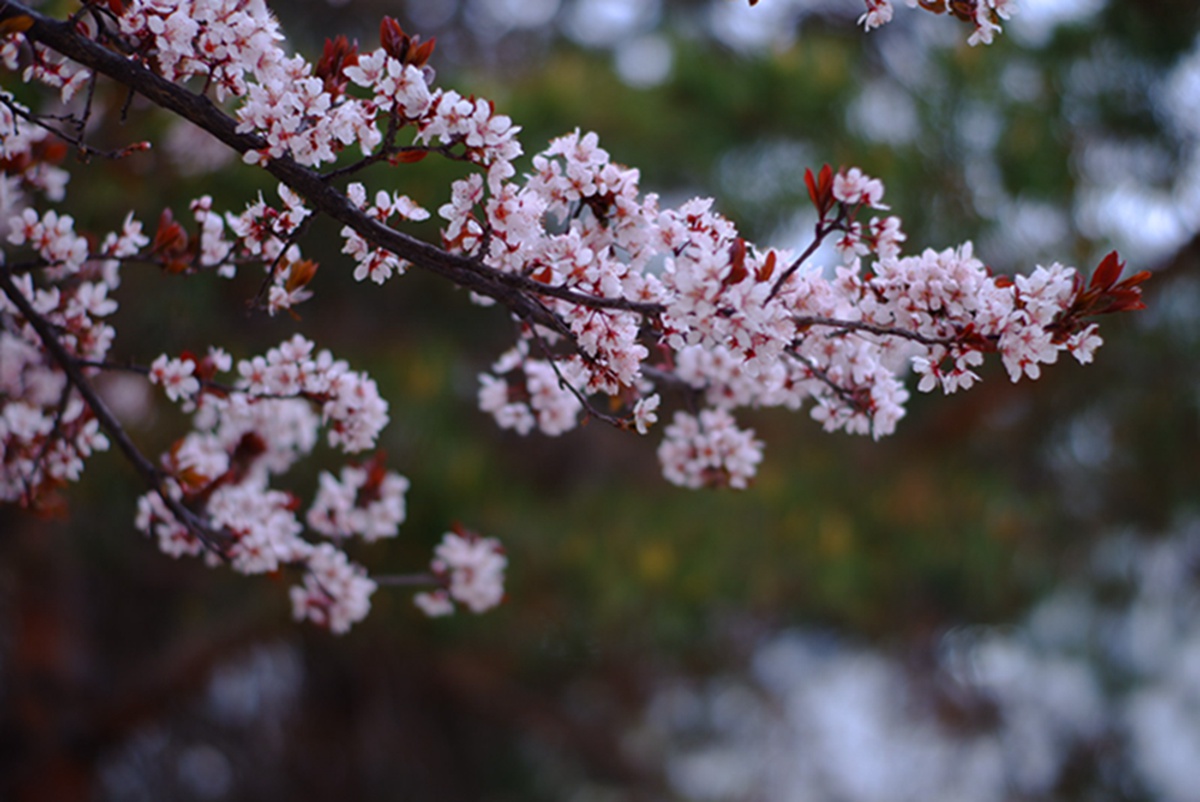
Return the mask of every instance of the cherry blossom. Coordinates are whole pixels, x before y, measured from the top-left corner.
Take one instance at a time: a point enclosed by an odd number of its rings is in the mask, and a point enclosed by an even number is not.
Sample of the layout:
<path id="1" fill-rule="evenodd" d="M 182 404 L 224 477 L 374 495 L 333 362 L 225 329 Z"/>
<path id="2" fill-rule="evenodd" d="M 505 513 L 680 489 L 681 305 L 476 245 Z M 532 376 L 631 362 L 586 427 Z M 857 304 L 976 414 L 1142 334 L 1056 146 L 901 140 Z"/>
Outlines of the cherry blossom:
<path id="1" fill-rule="evenodd" d="M 370 542 L 382 537 L 395 537 L 406 516 L 405 493 L 409 487 L 408 479 L 396 473 L 384 471 L 381 462 L 374 462 L 366 466 L 344 466 L 338 479 L 328 472 L 322 472 L 319 478 L 319 489 L 305 520 L 311 528 L 325 535 L 336 538 L 358 535 Z"/>
<path id="2" fill-rule="evenodd" d="M 430 616 L 447 615 L 454 610 L 454 602 L 467 606 L 472 612 L 481 613 L 498 605 L 504 597 L 504 576 L 507 560 L 498 541 L 493 538 L 483 538 L 469 531 L 445 532 L 442 542 L 435 550 L 435 556 L 431 564 L 432 571 L 444 587 L 432 592 L 422 592 L 415 597 L 415 603 Z"/>
<path id="3" fill-rule="evenodd" d="M 326 543 L 314 546 L 308 560 L 308 568 L 301 584 L 290 589 L 294 617 L 298 620 L 307 620 L 327 628 L 335 634 L 343 634 L 355 623 L 363 619 L 370 610 L 370 598 L 378 585 L 368 578 L 362 568 L 351 563 L 345 553 Z"/>
<path id="4" fill-rule="evenodd" d="M 148 376 L 151 383 L 162 385 L 168 398 L 174 401 L 192 398 L 197 394 L 200 388 L 199 380 L 193 375 L 196 367 L 195 361 L 191 360 L 169 358 L 163 353 L 151 364 Z"/>

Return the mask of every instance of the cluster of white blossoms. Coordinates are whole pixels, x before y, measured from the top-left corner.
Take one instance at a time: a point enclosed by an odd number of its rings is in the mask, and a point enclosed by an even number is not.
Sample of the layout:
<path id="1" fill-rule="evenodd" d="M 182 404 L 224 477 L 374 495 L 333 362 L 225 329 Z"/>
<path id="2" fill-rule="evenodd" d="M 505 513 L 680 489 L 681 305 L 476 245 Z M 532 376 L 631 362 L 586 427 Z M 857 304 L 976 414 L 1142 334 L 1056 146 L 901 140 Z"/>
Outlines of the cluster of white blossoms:
<path id="1" fill-rule="evenodd" d="M 441 616 L 453 613 L 456 602 L 477 613 L 493 608 L 502 601 L 504 594 L 504 572 L 507 566 L 507 559 L 498 541 L 493 538 L 484 538 L 470 532 L 459 531 L 446 533 L 441 544 L 436 549 L 431 568 L 441 587 L 433 591 L 416 594 L 416 604 L 429 616 Z"/>
<path id="2" fill-rule="evenodd" d="M 395 536 L 406 515 L 405 494 L 409 487 L 408 479 L 398 474 L 384 471 L 380 462 L 365 466 L 344 466 L 340 473 L 340 480 L 327 472 L 322 472 L 319 478 L 319 487 L 306 519 L 312 529 L 332 538 L 342 538 L 358 535 L 368 542 L 382 538 Z"/>
<path id="3" fill-rule="evenodd" d="M 370 609 L 370 598 L 378 585 L 366 575 L 363 568 L 350 562 L 344 553 L 327 542 L 314 547 L 308 557 L 308 569 L 300 586 L 293 587 L 290 592 L 294 617 L 298 620 L 308 620 L 320 626 L 326 627 L 335 634 L 344 634 L 351 625 L 365 617 Z"/>
<path id="4" fill-rule="evenodd" d="M 1100 342 L 1093 325 L 1083 327 L 1072 317 L 1084 286 L 1074 270 L 1057 264 L 1013 281 L 992 276 L 968 243 L 945 251 L 902 255 L 903 233 L 897 216 L 856 219 L 867 206 L 882 210 L 883 184 L 856 169 L 810 177 L 813 200 L 821 214 L 817 239 L 834 236 L 843 261 L 827 270 L 811 267 L 789 252 L 748 246 L 731 222 L 713 211 L 711 199 L 693 199 L 677 209 L 660 209 L 656 195 L 639 195 L 637 171 L 613 165 L 593 134 L 561 137 L 533 161 L 536 170 L 520 184 L 504 182 L 491 190 L 476 178 L 457 181 L 450 202 L 438 211 L 447 221 L 445 246 L 471 253 L 496 270 L 526 275 L 556 292 L 542 299 L 570 329 L 571 339 L 537 324 L 523 327 L 521 341 L 481 377 L 480 404 L 504 428 L 558 435 L 597 410 L 580 399 L 604 393 L 633 411 L 670 377 L 682 382 L 722 415 L 677 416 L 659 453 L 667 479 L 682 485 L 746 485 L 761 458 L 761 442 L 739 429 L 729 413 L 738 408 L 780 406 L 795 410 L 811 402 L 811 415 L 827 429 L 882 436 L 893 433 L 908 397 L 902 376 L 911 366 L 921 375 L 919 390 L 970 388 L 985 353 L 998 352 L 1014 381 L 1025 375 L 1034 378 L 1064 350 L 1086 363 Z M 631 414 L 631 427 L 645 432 L 645 420 Z M 737 444 L 712 448 L 737 433 Z"/>
<path id="5" fill-rule="evenodd" d="M 378 284 L 382 284 L 394 274 L 402 276 L 410 264 L 385 248 L 374 246 L 347 225 L 341 232 L 346 241 L 342 252 L 350 255 L 356 263 L 354 278 L 358 281 L 369 279 Z M 356 207 L 365 211 L 373 219 L 386 225 L 394 215 L 402 220 L 423 220 L 429 218 L 429 213 L 406 196 L 378 191 L 373 204 L 367 204 L 365 187 L 360 183 L 353 183 L 347 187 L 347 196 Z"/>
<path id="6" fill-rule="evenodd" d="M 18 104 L 10 94 L 0 90 L 0 161 L 14 165 L 12 169 L 0 171 L 0 214 L 7 218 L 19 210 L 24 211 L 27 195 L 39 195 L 54 203 L 63 200 L 69 173 L 53 163 L 66 154 L 66 147 L 43 128 L 22 123 L 16 113 L 28 113 L 28 109 Z M 0 40 L 0 54 L 7 41 Z"/>
<path id="7" fill-rule="evenodd" d="M 728 412 L 720 408 L 701 411 L 698 417 L 681 411 L 676 412 L 672 423 L 667 426 L 664 440 L 659 448 L 659 456 L 666 478 L 674 483 L 685 487 L 698 488 L 715 484 L 744 489 L 753 477 L 762 458 L 762 443 L 754 438 L 753 433 L 739 429 Z"/>
<path id="8" fill-rule="evenodd" d="M 811 246 L 801 254 L 749 244 L 707 198 L 668 208 L 641 189 L 639 171 L 614 162 L 593 133 L 575 131 L 554 140 L 519 174 L 519 129 L 488 100 L 434 87 L 427 62 L 434 48 L 385 18 L 378 49 L 365 54 L 339 36 L 315 64 L 283 50 L 278 26 L 262 0 L 131 0 L 121 12 L 86 10 L 66 35 L 120 44 L 121 58 L 176 82 L 184 100 L 210 89 L 233 110 L 211 127 L 242 138 L 245 160 L 282 176 L 277 207 L 260 197 L 240 213 L 219 213 L 208 195 L 191 202 L 194 235 L 164 210 L 152 238 L 129 216 L 118 232 L 94 239 L 75 232 L 72 217 L 36 203 L 62 201 L 66 175 L 56 164 L 64 153 L 9 95 L 0 93 L 0 226 L 25 261 L 0 261 L 0 500 L 32 505 L 57 485 L 77 477 L 89 453 L 125 434 L 89 386 L 98 370 L 140 370 L 108 361 L 115 332 L 107 323 L 123 265 L 141 261 L 179 275 L 208 271 L 232 278 L 243 263 L 261 264 L 267 273 L 255 303 L 272 315 L 311 298 L 316 264 L 303 258 L 297 241 L 314 214 L 338 218 L 356 279 L 380 284 L 417 264 L 453 277 L 481 303 L 504 303 L 518 320 L 516 340 L 480 379 L 479 405 L 504 428 L 559 436 L 592 416 L 645 435 L 670 410 L 659 455 L 666 479 L 679 485 L 747 487 L 763 458 L 762 443 L 734 417 L 740 409 L 805 407 L 827 429 L 883 437 L 904 414 L 906 372 L 916 371 L 919 391 L 968 389 L 986 354 L 998 354 L 1012 379 L 1035 378 L 1064 351 L 1087 363 L 1101 342 L 1091 316 L 1140 308 L 1139 274 L 1119 282 L 1122 264 L 1110 254 L 1086 283 L 1074 269 L 1056 264 L 1013 279 L 993 276 L 968 244 L 905 256 L 901 220 L 885 212 L 883 183 L 854 168 L 805 174 L 818 218 Z M 328 444 L 350 454 L 374 448 L 388 416 L 375 382 L 298 334 L 265 353 L 236 362 L 222 349 L 161 355 L 140 372 L 193 417 L 191 429 L 154 465 L 138 466 L 152 488 L 139 502 L 137 525 L 172 555 L 199 555 L 249 574 L 296 567 L 304 576 L 292 592 L 295 615 L 341 632 L 365 615 L 375 583 L 340 550 L 344 539 L 393 537 L 405 516 L 406 478 L 385 469 L 381 457 L 323 475 L 304 519 L 298 497 L 272 484 L 315 447 L 323 428 Z M 457 602 L 478 613 L 501 602 L 506 559 L 496 540 L 456 531 L 442 540 L 417 603 L 428 615 L 447 614 Z M 477 170 L 453 182 L 437 214 L 444 223 L 440 253 L 389 227 L 431 216 L 417 201 L 389 190 L 341 180 L 372 164 L 404 165 L 432 155 L 466 162 Z M 65 98 L 88 71 L 57 57 L 36 39 L 32 10 L 13 2 L 1 5 L 0 63 L 61 90 Z M 1007 0 L 922 0 L 921 6 L 974 22 L 973 41 L 988 41 L 1010 9 Z M 867 28 L 891 18 L 888 0 L 868 0 Z M 809 257 L 826 240 L 836 248 L 836 264 L 809 265 Z M 312 171 L 353 149 L 363 156 L 322 176 Z"/>
<path id="9" fill-rule="evenodd" d="M 490 413 L 501 427 L 526 435 L 536 427 L 544 434 L 556 436 L 574 428 L 583 407 L 578 397 L 568 389 L 572 382 L 579 383 L 583 377 L 577 364 L 556 365 L 546 360 L 528 358 L 527 344 L 522 342 L 503 355 L 491 366 L 492 373 L 481 373 L 478 399 L 480 410 Z"/>
<path id="10" fill-rule="evenodd" d="M 275 19 L 263 0 L 136 0 L 125 9 L 120 18 L 120 32 L 132 41 L 135 50 L 152 63 L 160 74 L 172 81 L 182 81 L 199 75 L 213 88 L 219 100 L 247 94 L 247 73 L 259 75 L 258 84 L 264 84 L 260 76 L 271 74 L 287 60 L 278 43 L 284 38 Z"/>
<path id="11" fill-rule="evenodd" d="M 194 411 L 193 430 L 164 454 L 160 464 L 171 478 L 169 493 L 195 514 L 195 520 L 183 522 L 158 491 L 147 492 L 140 500 L 136 527 L 157 538 L 162 549 L 173 556 L 205 554 L 214 564 L 223 557 L 235 571 L 250 574 L 273 572 L 287 565 L 304 570 L 304 579 L 293 593 L 297 613 L 340 632 L 368 611 L 365 570 L 350 563 L 335 545 L 310 543 L 298 516 L 299 498 L 270 484 L 313 450 L 323 426 L 330 444 L 350 453 L 373 447 L 387 420 L 387 404 L 378 394 L 374 381 L 325 351 L 315 352 L 313 343 L 298 335 L 261 355 L 237 362 L 238 379 L 231 385 L 216 382 L 216 375 L 233 370 L 232 358 L 216 348 L 201 360 L 189 354 L 174 358 L 162 355 L 150 366 L 149 381 L 162 385 L 167 396 Z M 394 536 L 404 519 L 404 494 L 409 482 L 374 459 L 364 466 L 344 466 L 341 483 L 326 473 L 305 520 L 315 533 L 340 540 L 355 535 L 368 541 Z M 197 525 L 222 547 L 218 554 L 196 531 Z"/>

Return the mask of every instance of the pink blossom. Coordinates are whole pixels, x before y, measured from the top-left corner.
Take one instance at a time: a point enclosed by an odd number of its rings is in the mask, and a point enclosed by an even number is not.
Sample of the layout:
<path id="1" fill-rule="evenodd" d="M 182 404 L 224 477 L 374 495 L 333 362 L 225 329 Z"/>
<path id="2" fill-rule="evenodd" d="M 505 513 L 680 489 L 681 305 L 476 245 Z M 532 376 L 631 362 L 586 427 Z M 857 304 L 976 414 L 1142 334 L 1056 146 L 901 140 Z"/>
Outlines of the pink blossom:
<path id="1" fill-rule="evenodd" d="M 504 572 L 508 562 L 499 544 L 494 538 L 485 538 L 469 533 L 446 532 L 435 552 L 432 568 L 436 575 L 444 578 L 450 600 L 467 606 L 472 612 L 481 613 L 499 604 L 504 597 Z M 430 615 L 444 614 L 446 598 L 424 593 L 417 603 Z"/>
<path id="2" fill-rule="evenodd" d="M 150 383 L 162 385 L 168 398 L 174 401 L 190 399 L 200 391 L 200 384 L 193 374 L 196 366 L 194 361 L 168 357 L 163 353 L 151 365 L 149 375 Z"/>

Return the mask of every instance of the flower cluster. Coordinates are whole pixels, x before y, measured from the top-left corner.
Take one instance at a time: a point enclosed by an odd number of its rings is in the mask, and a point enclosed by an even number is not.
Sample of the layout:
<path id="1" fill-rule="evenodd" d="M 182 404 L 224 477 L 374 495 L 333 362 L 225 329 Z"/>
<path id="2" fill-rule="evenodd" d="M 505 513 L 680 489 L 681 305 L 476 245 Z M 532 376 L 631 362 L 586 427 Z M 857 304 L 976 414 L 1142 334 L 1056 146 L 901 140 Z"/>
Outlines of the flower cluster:
<path id="1" fill-rule="evenodd" d="M 357 264 L 353 277 L 359 282 L 369 278 L 377 284 L 382 284 L 394 274 L 402 276 L 410 264 L 387 249 L 371 245 L 366 239 L 347 226 L 340 231 L 346 241 L 342 252 L 350 255 Z M 356 207 L 365 211 L 370 218 L 386 225 L 393 216 L 403 220 L 423 220 L 429 218 L 429 213 L 406 196 L 378 191 L 372 204 L 367 203 L 365 187 L 360 183 L 352 183 L 347 189 L 347 196 Z"/>
<path id="2" fill-rule="evenodd" d="M 247 94 L 247 72 L 261 74 L 279 68 L 285 59 L 277 43 L 283 38 L 276 20 L 261 0 L 133 0 L 120 16 L 120 32 L 132 40 L 135 49 L 165 77 L 175 82 L 200 75 L 213 88 L 219 100 Z"/>
<path id="3" fill-rule="evenodd" d="M 297 512 L 301 503 L 292 493 L 271 487 L 272 478 L 286 473 L 297 461 L 312 452 L 324 425 L 330 444 L 352 453 L 373 446 L 387 418 L 387 404 L 379 397 L 374 382 L 325 351 L 314 352 L 314 344 L 298 335 L 261 355 L 239 361 L 235 368 L 240 377 L 232 386 L 216 382 L 216 374 L 233 370 L 232 358 L 214 349 L 205 358 L 160 356 L 149 369 L 150 381 L 163 385 L 168 397 L 194 410 L 193 431 L 175 443 L 160 462 L 167 479 L 166 491 L 148 491 L 139 501 L 136 527 L 157 539 L 161 550 L 174 557 L 206 554 L 211 562 L 223 560 L 240 573 L 259 574 L 294 565 L 304 570 L 302 584 L 291 589 L 295 615 L 342 633 L 367 613 L 375 583 L 334 544 L 309 542 Z M 368 542 L 396 535 L 405 515 L 406 478 L 387 469 L 380 453 L 364 464 L 343 466 L 339 478 L 324 472 L 304 520 L 313 531 L 339 541 L 355 535 Z M 168 498 L 180 503 L 173 509 Z"/>
<path id="4" fill-rule="evenodd" d="M 319 478 L 319 489 L 307 515 L 307 523 L 314 530 L 332 538 L 343 538 L 356 535 L 369 542 L 385 537 L 394 537 L 406 516 L 405 494 L 409 487 L 408 479 L 396 473 L 386 471 L 381 458 L 377 458 L 362 466 L 349 465 L 342 468 L 339 479 L 327 472 L 322 472 Z"/>
<path id="5" fill-rule="evenodd" d="M 807 174 L 810 197 L 820 216 L 813 245 L 832 237 L 843 262 L 826 270 L 805 264 L 807 255 L 753 247 L 704 199 L 690 200 L 677 209 L 661 209 L 656 196 L 639 194 L 636 171 L 614 165 L 593 134 L 561 136 L 533 160 L 535 171 L 520 182 L 483 183 L 477 176 L 456 182 L 451 201 L 438 211 L 448 224 L 443 238 L 448 248 L 473 254 L 498 271 L 525 275 L 563 324 L 558 331 L 527 321 L 517 343 L 480 380 L 479 405 L 506 428 L 556 435 L 574 426 L 579 415 L 607 416 L 598 410 L 615 402 L 632 411 L 621 425 L 646 431 L 644 400 L 671 378 L 696 391 L 711 409 L 676 417 L 659 452 L 666 478 L 677 484 L 746 486 L 761 458 L 761 445 L 737 428 L 729 413 L 740 407 L 783 406 L 795 410 L 812 401 L 811 415 L 827 429 L 882 436 L 894 431 L 908 397 L 902 375 L 912 365 L 921 391 L 966 389 L 980 379 L 975 371 L 987 353 L 998 353 L 1013 380 L 1035 377 L 1064 350 L 1086 363 L 1101 340 L 1078 313 L 1085 288 L 1074 269 L 1055 264 L 1015 280 L 993 276 L 970 246 L 903 255 L 904 234 L 897 216 L 858 218 L 868 209 L 885 210 L 883 183 L 855 168 Z M 1114 262 L 1106 283 L 1112 290 L 1121 267 Z M 608 405 L 587 400 L 599 393 L 611 397 Z M 1129 289 L 1145 276 L 1125 280 Z"/>
<path id="6" fill-rule="evenodd" d="M 29 110 L 21 105 L 8 92 L 0 91 L 0 162 L 6 166 L 0 173 L 0 213 L 7 217 L 23 209 L 28 195 L 41 195 L 54 203 L 63 199 L 69 174 L 58 166 L 67 153 L 67 146 L 50 135 L 46 129 L 25 122 L 20 115 L 29 115 Z"/>
<path id="7" fill-rule="evenodd" d="M 674 483 L 685 487 L 696 488 L 716 484 L 744 489 L 755 474 L 757 465 L 762 460 L 762 443 L 754 438 L 754 432 L 739 429 L 731 415 L 723 409 L 703 410 L 698 417 L 677 411 L 671 424 L 666 427 L 664 440 L 659 448 L 659 456 L 666 478 Z"/>
<path id="8" fill-rule="evenodd" d="M 436 548 L 431 568 L 440 587 L 434 591 L 417 593 L 415 603 L 430 617 L 452 614 L 455 602 L 464 605 L 473 612 L 480 613 L 497 606 L 504 598 L 504 572 L 507 566 L 507 559 L 498 541 L 492 538 L 484 538 L 467 531 L 446 532 L 441 544 Z"/>
<path id="9" fill-rule="evenodd" d="M 527 345 L 520 343 L 492 364 L 492 373 L 480 373 L 479 405 L 482 411 L 490 413 L 502 428 L 511 429 L 524 436 L 537 427 L 544 434 L 555 436 L 573 429 L 583 408 L 577 396 L 567 388 L 582 380 L 578 362 L 558 366 L 551 361 L 527 358 Z"/>
<path id="10" fill-rule="evenodd" d="M 298 620 L 308 620 L 337 634 L 345 633 L 351 625 L 365 617 L 370 608 L 370 598 L 376 588 L 376 583 L 367 577 L 362 567 L 351 563 L 343 552 L 326 543 L 314 547 L 308 557 L 307 568 L 302 585 L 293 587 L 290 592 L 294 617 Z"/>

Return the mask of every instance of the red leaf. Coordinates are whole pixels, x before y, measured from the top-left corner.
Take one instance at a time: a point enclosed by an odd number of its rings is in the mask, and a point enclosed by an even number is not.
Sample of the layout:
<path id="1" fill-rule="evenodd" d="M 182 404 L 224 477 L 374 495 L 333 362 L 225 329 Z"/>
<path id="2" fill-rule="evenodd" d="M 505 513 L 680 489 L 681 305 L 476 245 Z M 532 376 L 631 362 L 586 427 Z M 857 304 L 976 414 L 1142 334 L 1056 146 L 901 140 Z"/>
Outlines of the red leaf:
<path id="1" fill-rule="evenodd" d="M 1089 287 L 1093 289 L 1106 289 L 1114 285 L 1125 265 L 1119 261 L 1118 254 L 1115 250 L 1107 255 L 1096 269 L 1092 276 Z"/>
<path id="2" fill-rule="evenodd" d="M 1115 286 L 1115 289 L 1132 289 L 1137 287 L 1137 286 L 1151 277 L 1151 272 L 1143 270 L 1127 278 Z M 1140 288 L 1137 290 L 1140 292 Z"/>
<path id="3" fill-rule="evenodd" d="M 767 255 L 763 265 L 756 271 L 756 277 L 758 281 L 763 282 L 767 281 L 772 277 L 776 264 L 776 251 L 770 250 Z"/>
<path id="4" fill-rule="evenodd" d="M 407 61 L 415 67 L 421 67 L 425 65 L 431 56 L 434 50 L 436 42 L 436 37 L 432 38 L 425 42 L 418 45 L 419 37 L 414 37 L 412 41 L 414 46 L 412 48 Z"/>
<path id="5" fill-rule="evenodd" d="M 805 175 L 805 182 L 807 186 L 810 199 L 814 206 L 819 208 L 819 199 L 817 187 L 814 176 L 811 169 L 806 168 Z"/>
<path id="6" fill-rule="evenodd" d="M 352 43 L 344 36 L 340 35 L 333 39 L 326 39 L 321 57 L 318 62 L 314 74 L 323 81 L 327 90 L 336 95 L 340 95 L 344 90 L 347 80 L 343 73 L 346 67 L 352 66 L 358 63 L 357 43 Z"/>
<path id="7" fill-rule="evenodd" d="M 739 283 L 749 274 L 745 266 L 746 252 L 746 243 L 743 238 L 737 237 L 730 246 L 730 260 L 731 270 L 722 283 L 728 287 Z"/>
<path id="8" fill-rule="evenodd" d="M 833 179 L 833 172 L 829 164 L 824 164 L 819 174 L 819 188 L 822 196 L 831 194 Z"/>
<path id="9" fill-rule="evenodd" d="M 9 18 L 0 22 L 0 37 L 3 37 L 19 33 L 23 33 L 31 28 L 34 22 L 33 18 L 28 15 L 17 15 Z"/>
<path id="10" fill-rule="evenodd" d="M 165 208 L 160 216 L 159 224 L 155 236 L 152 248 L 154 253 L 166 256 L 177 256 L 187 249 L 187 236 L 182 227 L 174 221 L 173 214 L 169 208 Z"/>
<path id="11" fill-rule="evenodd" d="M 428 156 L 428 151 L 424 150 L 408 150 L 401 151 L 388 158 L 389 163 L 394 166 L 403 163 L 414 163 L 419 162 Z"/>
<path id="12" fill-rule="evenodd" d="M 410 39 L 404 32 L 398 21 L 389 16 L 385 16 L 380 25 L 380 39 L 382 48 L 391 56 L 402 62 L 406 60 L 410 43 Z"/>
<path id="13" fill-rule="evenodd" d="M 285 284 L 285 288 L 289 293 L 307 285 L 312 279 L 317 271 L 318 267 L 317 263 L 307 259 L 304 259 L 291 263 L 288 278 Z"/>
<path id="14" fill-rule="evenodd" d="M 805 180 L 809 193 L 810 198 L 823 219 L 828 211 L 832 208 L 834 200 L 832 194 L 833 173 L 829 165 L 825 164 L 821 169 L 818 175 L 814 178 L 811 170 L 806 169 Z"/>

